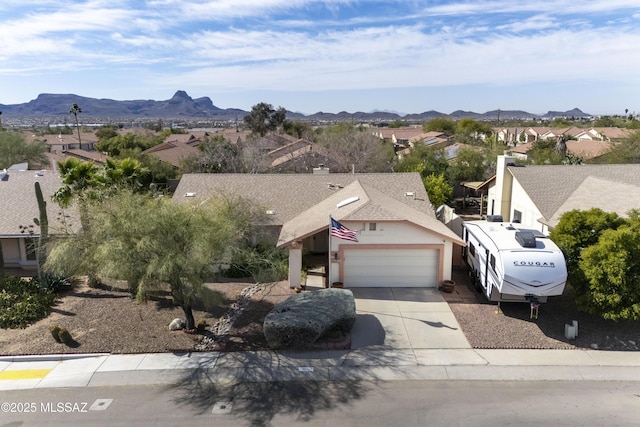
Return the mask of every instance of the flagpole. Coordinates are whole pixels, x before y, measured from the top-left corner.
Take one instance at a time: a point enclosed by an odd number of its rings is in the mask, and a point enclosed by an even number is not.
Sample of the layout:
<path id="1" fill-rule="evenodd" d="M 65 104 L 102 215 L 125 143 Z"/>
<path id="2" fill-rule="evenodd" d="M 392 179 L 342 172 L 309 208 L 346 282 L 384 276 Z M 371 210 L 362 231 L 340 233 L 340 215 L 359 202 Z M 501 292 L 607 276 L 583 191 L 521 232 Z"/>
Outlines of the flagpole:
<path id="1" fill-rule="evenodd" d="M 329 215 L 329 226 L 328 231 L 329 235 L 328 240 L 328 255 L 327 276 L 326 287 L 330 289 L 331 270 L 332 252 L 331 239 L 332 217 L 330 213 Z"/>

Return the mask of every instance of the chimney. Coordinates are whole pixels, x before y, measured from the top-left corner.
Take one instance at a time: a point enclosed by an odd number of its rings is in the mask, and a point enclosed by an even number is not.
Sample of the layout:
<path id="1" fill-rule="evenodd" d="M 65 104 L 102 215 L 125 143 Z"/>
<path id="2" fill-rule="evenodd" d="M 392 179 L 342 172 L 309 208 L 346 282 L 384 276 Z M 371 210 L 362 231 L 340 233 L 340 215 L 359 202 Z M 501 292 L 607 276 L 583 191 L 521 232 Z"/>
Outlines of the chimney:
<path id="1" fill-rule="evenodd" d="M 488 214 L 495 215 L 502 215 L 504 221 L 509 222 L 511 213 L 511 197 L 513 181 L 513 177 L 508 170 L 508 166 L 515 165 L 515 157 L 504 155 L 497 156 L 496 179 L 496 183 L 493 195 L 493 200 L 489 200 Z"/>

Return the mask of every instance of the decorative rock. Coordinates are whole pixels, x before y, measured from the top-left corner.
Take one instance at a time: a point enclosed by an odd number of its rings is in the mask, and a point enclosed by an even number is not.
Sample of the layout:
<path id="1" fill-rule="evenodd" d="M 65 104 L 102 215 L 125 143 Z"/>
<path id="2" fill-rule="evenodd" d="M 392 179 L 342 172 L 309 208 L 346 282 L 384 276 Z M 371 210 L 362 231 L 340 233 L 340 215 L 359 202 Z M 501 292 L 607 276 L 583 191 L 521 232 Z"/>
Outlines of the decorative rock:
<path id="1" fill-rule="evenodd" d="M 590 346 L 593 350 L 597 350 L 599 346 L 598 345 L 597 343 L 594 343 L 590 344 Z"/>
<path id="2" fill-rule="evenodd" d="M 263 326 L 263 331 L 269 346 L 275 349 L 286 348 L 310 348 L 318 339 L 331 332 L 336 331 L 349 332 L 355 323 L 355 301 L 351 290 L 331 288 L 292 295 L 286 300 L 276 305 L 266 317 Z"/>
<path id="3" fill-rule="evenodd" d="M 176 319 L 173 319 L 169 326 L 169 330 L 173 331 L 180 330 L 184 329 L 186 326 L 185 322 L 183 321 L 179 318 L 174 318 Z"/>
<path id="4" fill-rule="evenodd" d="M 240 316 L 249 303 L 251 297 L 258 292 L 265 290 L 265 285 L 258 283 L 243 289 L 240 294 L 236 303 L 231 304 L 229 311 L 216 322 L 209 330 L 210 334 L 205 335 L 202 340 L 195 345 L 195 349 L 199 351 L 220 351 L 226 348 L 225 340 L 233 322 Z"/>

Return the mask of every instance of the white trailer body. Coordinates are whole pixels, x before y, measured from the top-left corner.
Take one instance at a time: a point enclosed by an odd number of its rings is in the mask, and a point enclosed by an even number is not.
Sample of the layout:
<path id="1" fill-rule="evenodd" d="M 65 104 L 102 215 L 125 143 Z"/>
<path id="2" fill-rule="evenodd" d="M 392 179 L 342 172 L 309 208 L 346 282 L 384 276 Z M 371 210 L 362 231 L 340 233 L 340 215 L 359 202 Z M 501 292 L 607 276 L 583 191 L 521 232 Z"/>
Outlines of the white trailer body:
<path id="1" fill-rule="evenodd" d="M 558 296 L 563 293 L 567 279 L 567 270 L 564 256 L 555 243 L 538 231 L 518 228 L 518 224 L 483 221 L 468 221 L 463 224 L 463 240 L 467 243 L 467 247 L 463 248 L 463 257 L 470 270 L 471 279 L 478 290 L 483 292 L 490 301 L 498 301 L 546 302 L 548 296 Z"/>

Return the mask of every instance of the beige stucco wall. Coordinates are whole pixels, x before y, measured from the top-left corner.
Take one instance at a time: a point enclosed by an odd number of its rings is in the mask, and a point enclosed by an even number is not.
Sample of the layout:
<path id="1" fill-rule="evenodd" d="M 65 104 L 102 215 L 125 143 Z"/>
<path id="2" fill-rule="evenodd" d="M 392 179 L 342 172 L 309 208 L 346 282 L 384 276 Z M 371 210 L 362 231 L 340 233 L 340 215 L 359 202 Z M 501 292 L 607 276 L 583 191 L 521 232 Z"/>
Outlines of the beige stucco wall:
<path id="1" fill-rule="evenodd" d="M 340 281 L 340 266 L 342 253 L 346 245 L 365 245 L 370 248 L 399 247 L 403 245 L 416 245 L 425 248 L 432 248 L 441 250 L 439 272 L 439 276 L 443 280 L 451 280 L 453 246 L 451 242 L 436 234 L 408 222 L 376 222 L 376 231 L 368 231 L 368 223 L 344 221 L 343 225 L 349 229 L 359 230 L 358 243 L 331 237 L 330 248 L 332 256 L 329 271 L 329 283 Z M 333 261 L 337 255 L 337 262 Z"/>

